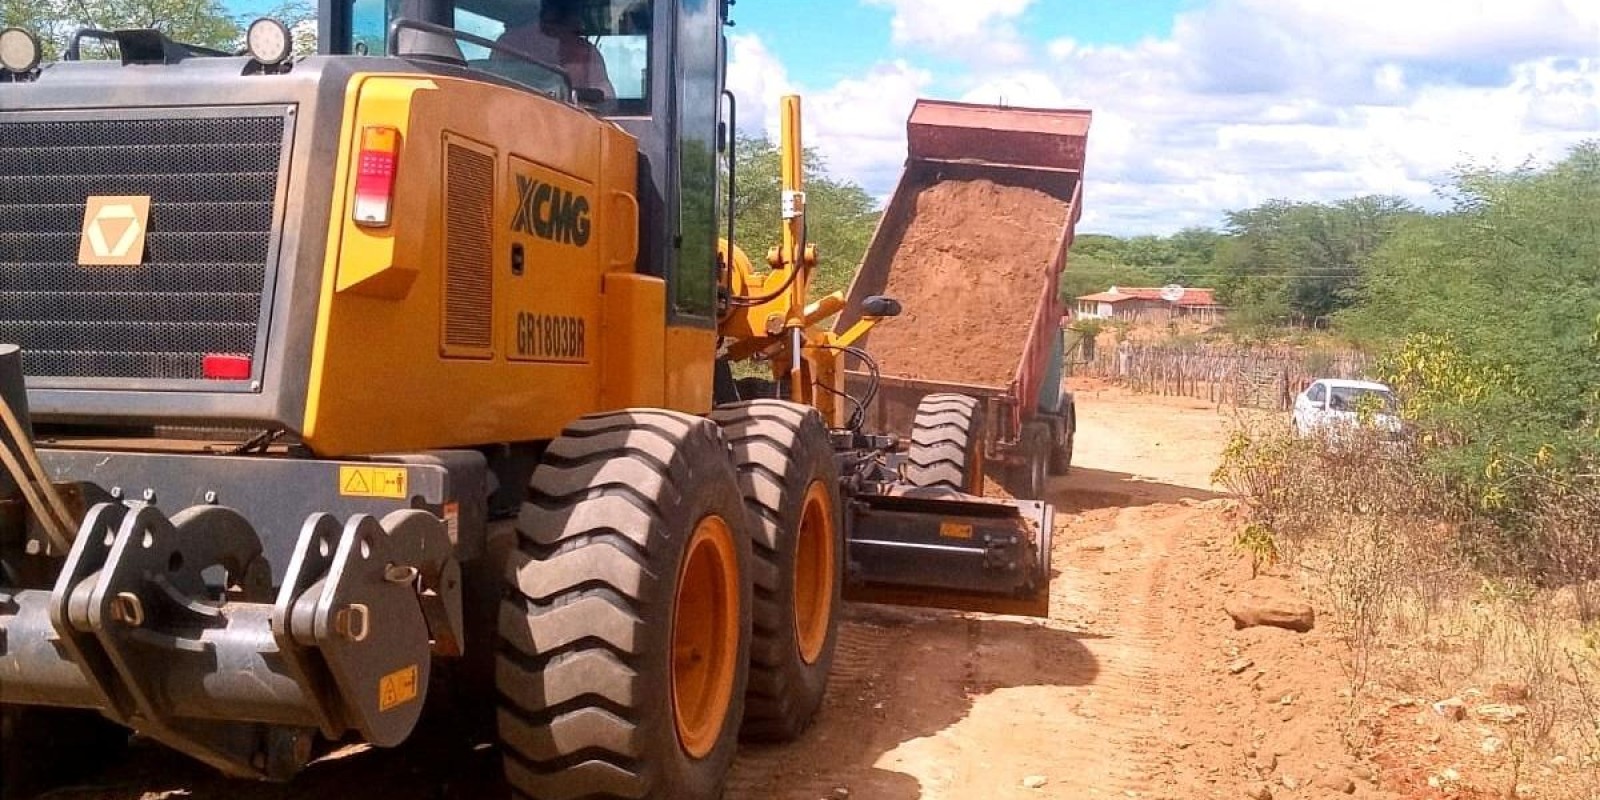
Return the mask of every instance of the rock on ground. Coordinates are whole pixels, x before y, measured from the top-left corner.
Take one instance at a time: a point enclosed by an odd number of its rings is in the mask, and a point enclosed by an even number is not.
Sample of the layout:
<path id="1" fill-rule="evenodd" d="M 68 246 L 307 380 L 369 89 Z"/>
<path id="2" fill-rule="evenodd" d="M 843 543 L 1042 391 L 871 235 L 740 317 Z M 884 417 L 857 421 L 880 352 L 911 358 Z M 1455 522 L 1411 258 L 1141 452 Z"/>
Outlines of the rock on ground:
<path id="1" fill-rule="evenodd" d="M 1472 711 L 1473 717 L 1486 722 L 1511 723 L 1528 714 L 1526 707 L 1503 704 L 1493 703 L 1476 706 Z"/>
<path id="2" fill-rule="evenodd" d="M 1460 721 L 1465 717 L 1466 711 L 1465 702 L 1459 698 L 1449 698 L 1433 703 L 1431 707 L 1433 712 L 1439 716 L 1452 721 Z"/>
<path id="3" fill-rule="evenodd" d="M 1288 587 L 1276 582 L 1256 581 L 1236 592 L 1226 601 L 1224 608 L 1239 629 L 1261 626 L 1276 627 L 1298 632 L 1306 632 L 1313 629 L 1315 622 L 1315 612 L 1311 605 L 1303 600 Z"/>
<path id="4" fill-rule="evenodd" d="M 1321 776 L 1316 782 L 1316 786 L 1345 794 L 1353 794 L 1357 787 L 1353 779 L 1344 773 L 1332 772 Z"/>

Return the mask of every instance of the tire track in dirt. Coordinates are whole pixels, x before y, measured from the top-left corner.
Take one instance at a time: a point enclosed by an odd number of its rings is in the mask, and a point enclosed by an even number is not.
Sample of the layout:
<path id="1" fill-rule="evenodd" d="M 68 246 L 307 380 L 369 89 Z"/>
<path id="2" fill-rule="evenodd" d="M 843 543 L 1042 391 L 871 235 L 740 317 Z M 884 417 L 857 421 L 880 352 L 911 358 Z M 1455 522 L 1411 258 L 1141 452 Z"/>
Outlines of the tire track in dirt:
<path id="1" fill-rule="evenodd" d="M 1058 572 L 1048 620 L 855 606 L 842 634 L 834 684 L 818 722 L 799 742 L 776 748 L 745 748 L 730 783 L 729 800 L 818 800 L 846 788 L 850 796 L 889 800 L 958 800 L 969 798 L 1172 797 L 1160 705 L 1171 676 L 1164 670 L 1163 647 L 1172 634 L 1161 600 L 1169 590 L 1166 566 L 1171 543 L 1195 512 L 1179 506 L 1152 506 L 1061 517 L 1053 559 Z M 1028 776 L 1043 776 L 1045 785 L 1031 788 L 1022 785 Z M 1085 539 L 1102 542 L 1086 550 L 1076 545 Z"/>
<path id="2" fill-rule="evenodd" d="M 851 722 L 865 709 L 872 709 L 886 653 L 902 646 L 911 629 L 881 622 L 882 613 L 852 609 L 840 628 L 826 699 L 805 739 L 824 749 L 837 739 L 847 740 Z M 728 781 L 724 800 L 754 799 L 774 796 L 767 787 L 781 784 L 788 796 L 814 798 L 831 797 L 834 789 L 841 785 L 836 760 L 798 758 L 790 745 L 744 744 Z"/>
<path id="3" fill-rule="evenodd" d="M 1071 715 L 1052 733 L 1071 753 L 1077 764 L 1064 774 L 1049 775 L 1044 795 L 1065 798 L 1101 795 L 1149 798 L 1162 788 L 1164 743 L 1158 704 L 1170 682 L 1163 668 L 1162 647 L 1171 638 L 1160 601 L 1167 591 L 1166 576 L 1169 551 L 1165 539 L 1173 533 L 1166 508 L 1145 510 L 1126 508 L 1119 510 L 1108 529 L 1090 528 L 1102 541 L 1125 542 L 1138 549 L 1130 560 L 1108 546 L 1099 558 L 1086 558 L 1091 552 L 1073 548 L 1082 530 L 1066 530 L 1055 555 L 1063 587 L 1056 620 L 1079 606 L 1096 611 L 1097 621 L 1085 645 L 1101 667 L 1096 681 L 1083 688 Z"/>

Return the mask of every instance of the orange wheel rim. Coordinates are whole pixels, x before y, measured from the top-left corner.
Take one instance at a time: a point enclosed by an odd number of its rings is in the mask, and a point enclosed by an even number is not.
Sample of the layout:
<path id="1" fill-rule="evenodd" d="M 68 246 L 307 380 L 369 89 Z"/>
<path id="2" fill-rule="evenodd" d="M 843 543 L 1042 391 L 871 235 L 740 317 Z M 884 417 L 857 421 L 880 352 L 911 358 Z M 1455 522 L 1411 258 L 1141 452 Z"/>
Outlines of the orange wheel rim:
<path id="1" fill-rule="evenodd" d="M 815 481 L 809 487 L 805 497 L 796 544 L 793 612 L 797 643 L 802 660 L 808 664 L 815 664 L 820 657 L 826 644 L 831 616 L 835 575 L 835 538 L 834 515 L 827 488 L 822 481 Z"/>
<path id="2" fill-rule="evenodd" d="M 725 725 L 733 689 L 739 641 L 739 583 L 738 564 L 732 531 L 722 517 L 710 514 L 699 522 L 686 548 L 675 597 L 671 647 L 671 686 L 675 725 L 682 749 L 693 758 L 703 758 L 713 750 Z"/>

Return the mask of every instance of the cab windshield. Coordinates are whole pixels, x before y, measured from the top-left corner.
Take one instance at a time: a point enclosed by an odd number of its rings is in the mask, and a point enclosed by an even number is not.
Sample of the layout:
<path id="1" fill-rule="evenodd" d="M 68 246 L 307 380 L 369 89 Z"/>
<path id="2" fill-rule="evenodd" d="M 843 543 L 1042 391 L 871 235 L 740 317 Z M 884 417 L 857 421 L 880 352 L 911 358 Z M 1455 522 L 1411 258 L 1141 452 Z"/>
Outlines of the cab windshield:
<path id="1" fill-rule="evenodd" d="M 1379 413 L 1395 414 L 1399 404 L 1392 393 L 1382 390 L 1357 387 L 1346 387 L 1334 386 L 1331 390 L 1328 408 L 1337 411 L 1356 411 L 1367 407 Z"/>
<path id="2" fill-rule="evenodd" d="M 651 0 L 459 0 L 453 6 L 451 26 L 484 38 L 524 56 L 527 60 L 466 42 L 460 42 L 461 56 L 469 65 L 549 92 L 559 79 L 529 61 L 560 67 L 570 77 L 573 88 L 587 93 L 611 115 L 643 115 L 649 112 Z M 383 52 L 388 25 L 402 13 L 402 0 L 354 0 L 351 9 L 352 45 L 375 54 Z"/>

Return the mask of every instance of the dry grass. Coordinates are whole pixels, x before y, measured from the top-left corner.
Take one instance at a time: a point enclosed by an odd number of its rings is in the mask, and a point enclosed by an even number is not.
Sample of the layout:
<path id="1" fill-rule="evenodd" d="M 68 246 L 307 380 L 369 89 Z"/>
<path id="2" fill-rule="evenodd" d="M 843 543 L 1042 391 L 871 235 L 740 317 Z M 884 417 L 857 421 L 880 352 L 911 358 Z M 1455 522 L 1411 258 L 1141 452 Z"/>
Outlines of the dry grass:
<path id="1" fill-rule="evenodd" d="M 1252 519 L 1238 543 L 1259 561 L 1272 555 L 1299 569 L 1347 641 L 1354 739 L 1361 699 L 1394 694 L 1431 701 L 1459 697 L 1474 711 L 1485 705 L 1509 706 L 1512 721 L 1491 723 L 1501 744 L 1493 761 L 1494 786 L 1479 787 L 1514 796 L 1519 785 L 1534 784 L 1542 798 L 1600 798 L 1600 625 L 1594 621 L 1600 595 L 1600 487 L 1592 478 L 1554 479 L 1520 519 L 1517 551 L 1486 562 L 1477 541 L 1505 516 L 1490 520 L 1461 503 L 1423 467 L 1414 449 L 1404 442 L 1385 442 L 1366 434 L 1329 439 L 1296 439 L 1282 422 L 1243 418 L 1216 477 L 1250 507 Z"/>

